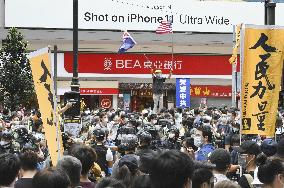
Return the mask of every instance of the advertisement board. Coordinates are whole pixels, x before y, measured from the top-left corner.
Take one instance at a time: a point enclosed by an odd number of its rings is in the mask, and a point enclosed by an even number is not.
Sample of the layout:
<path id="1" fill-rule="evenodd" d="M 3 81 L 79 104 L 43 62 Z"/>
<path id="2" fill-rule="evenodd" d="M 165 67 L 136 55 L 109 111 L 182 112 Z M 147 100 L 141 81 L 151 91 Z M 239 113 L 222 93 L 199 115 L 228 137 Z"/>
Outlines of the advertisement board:
<path id="1" fill-rule="evenodd" d="M 264 12 L 264 4 L 261 2 L 239 2 L 217 1 L 196 1 L 180 0 L 176 1 L 172 0 L 119 0 L 115 1 L 111 0 L 97 1 L 89 0 L 79 1 L 78 17 L 79 29 L 86 29 L 120 30 L 151 31 L 155 31 L 161 21 L 173 19 L 173 31 L 221 32 L 224 33 L 232 33 L 233 29 L 233 25 L 241 23 L 256 24 L 263 24 Z M 71 0 L 42 0 L 38 1 L 30 0 L 9 0 L 5 2 L 5 27 L 46 28 L 72 28 L 72 17 L 73 5 Z M 276 25 L 284 25 L 284 20 L 279 18 L 283 18 L 284 14 L 283 6 L 279 5 L 276 9 Z"/>

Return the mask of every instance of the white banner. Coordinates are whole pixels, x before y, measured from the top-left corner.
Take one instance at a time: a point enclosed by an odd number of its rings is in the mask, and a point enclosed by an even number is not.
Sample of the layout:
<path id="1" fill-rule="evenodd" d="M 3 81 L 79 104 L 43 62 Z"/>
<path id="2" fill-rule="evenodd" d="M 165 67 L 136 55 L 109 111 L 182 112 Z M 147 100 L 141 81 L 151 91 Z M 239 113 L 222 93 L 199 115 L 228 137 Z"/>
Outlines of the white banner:
<path id="1" fill-rule="evenodd" d="M 215 32 L 232 32 L 232 25 L 241 23 L 250 24 L 263 24 L 264 20 L 264 4 L 260 2 L 228 2 L 175 0 L 139 0 L 106 0 L 102 1 L 86 0 L 81 0 L 79 3 L 79 29 L 85 29 L 128 30 L 142 30 L 155 31 L 158 26 L 160 21 L 166 19 L 173 18 L 173 31 L 180 31 Z M 31 0 L 9 0 L 5 2 L 5 27 L 57 28 L 72 28 L 73 10 L 73 5 L 71 0 L 41 0 L 37 1 Z M 284 25 L 284 20 L 279 19 L 284 17 L 284 6 L 277 4 L 276 13 L 276 25 Z"/>

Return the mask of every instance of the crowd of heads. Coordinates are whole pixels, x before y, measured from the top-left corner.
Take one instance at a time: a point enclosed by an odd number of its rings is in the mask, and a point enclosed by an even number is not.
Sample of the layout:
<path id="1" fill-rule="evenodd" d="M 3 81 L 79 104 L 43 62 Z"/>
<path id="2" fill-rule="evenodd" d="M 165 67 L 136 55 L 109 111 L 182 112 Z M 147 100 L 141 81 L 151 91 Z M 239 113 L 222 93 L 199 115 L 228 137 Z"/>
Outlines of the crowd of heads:
<path id="1" fill-rule="evenodd" d="M 64 156 L 60 157 L 56 164 L 52 164 L 46 141 L 40 112 L 21 109 L 14 112 L 3 110 L 0 117 L 0 187 L 32 187 L 36 188 L 75 187 L 97 187 L 122 188 L 126 187 L 135 188 L 192 188 L 260 187 L 267 186 L 279 188 L 284 186 L 284 139 L 282 139 L 283 116 L 280 111 L 276 122 L 276 138 L 267 138 L 261 135 L 240 135 L 240 111 L 236 108 L 201 107 L 194 109 L 163 109 L 157 114 L 147 108 L 140 112 L 127 112 L 123 110 L 107 109 L 84 110 L 81 114 L 82 124 L 80 128 L 80 132 L 64 131 L 64 121 L 60 124 L 64 152 Z"/>

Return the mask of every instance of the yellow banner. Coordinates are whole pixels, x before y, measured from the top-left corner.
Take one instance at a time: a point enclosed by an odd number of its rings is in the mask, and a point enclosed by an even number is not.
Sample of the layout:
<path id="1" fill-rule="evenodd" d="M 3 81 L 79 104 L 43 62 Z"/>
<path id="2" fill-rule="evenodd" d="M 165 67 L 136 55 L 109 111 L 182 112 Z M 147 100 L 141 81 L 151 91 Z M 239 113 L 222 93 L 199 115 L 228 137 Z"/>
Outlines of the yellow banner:
<path id="1" fill-rule="evenodd" d="M 282 73 L 284 42 L 284 28 L 273 26 L 258 26 L 246 25 L 244 30 L 242 30 L 243 34 L 242 38 L 243 42 L 241 53 L 242 59 L 242 85 L 241 96 L 242 102 L 241 106 L 242 128 L 242 134 L 256 134 L 269 136 L 273 136 L 275 133 L 275 125 L 278 105 L 279 95 Z"/>
<path id="2" fill-rule="evenodd" d="M 230 64 L 235 64 L 236 62 L 239 49 L 240 43 L 241 34 L 241 30 L 242 24 L 238 25 L 237 25 L 235 29 L 235 44 L 234 46 L 232 55 L 230 59 L 229 60 Z"/>
<path id="3" fill-rule="evenodd" d="M 51 64 L 49 55 L 48 48 L 44 48 L 34 52 L 30 53 L 30 63 L 36 92 L 40 110 L 42 118 L 44 131 L 45 133 L 45 137 L 53 165 L 55 166 L 59 157 L 63 154 L 62 140 L 61 135 L 60 128 L 59 126 L 57 130 L 56 124 L 54 118 L 54 95 L 53 79 L 51 69 Z M 57 132 L 59 136 L 59 141 L 60 145 L 58 144 L 57 139 Z M 59 147 L 61 148 L 59 152 Z"/>

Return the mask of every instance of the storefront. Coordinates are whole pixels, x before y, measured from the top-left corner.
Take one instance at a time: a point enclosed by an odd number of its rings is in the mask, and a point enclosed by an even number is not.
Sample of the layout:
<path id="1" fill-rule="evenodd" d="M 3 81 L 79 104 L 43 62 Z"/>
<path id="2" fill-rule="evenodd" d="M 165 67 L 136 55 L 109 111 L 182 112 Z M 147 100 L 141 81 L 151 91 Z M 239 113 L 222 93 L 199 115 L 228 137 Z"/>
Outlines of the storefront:
<path id="1" fill-rule="evenodd" d="M 79 63 L 79 71 L 81 94 L 87 106 L 91 108 L 96 107 L 108 107 L 106 101 L 111 101 L 111 107 L 134 111 L 140 111 L 145 108 L 149 107 L 153 107 L 152 92 L 152 81 L 151 68 L 156 69 L 162 69 L 164 76 L 168 76 L 169 70 L 173 67 L 173 74 L 171 79 L 167 79 L 164 88 L 164 106 L 168 108 L 175 107 L 176 90 L 175 89 L 175 78 L 191 78 L 190 101 L 192 107 L 198 106 L 205 101 L 208 106 L 230 106 L 232 94 L 231 81 L 231 65 L 227 62 L 230 56 L 196 55 L 175 55 L 172 62 L 172 56 L 159 54 L 155 55 L 131 54 L 126 54 L 122 55 L 116 54 L 104 54 L 84 53 L 79 55 L 78 61 Z M 59 54 L 58 71 L 59 80 L 71 80 L 72 74 L 72 53 Z M 60 91 L 63 87 L 61 83 L 65 83 L 65 88 L 69 88 L 70 81 L 59 81 L 58 87 Z M 101 104 L 102 96 L 108 96 L 108 99 L 102 101 L 105 105 Z M 61 95 L 64 92 L 57 92 Z"/>
<path id="2" fill-rule="evenodd" d="M 80 89 L 81 101 L 84 105 L 84 108 L 94 109 L 97 108 L 117 108 L 118 100 L 118 82 L 116 81 L 80 81 Z M 57 84 L 57 94 L 60 101 L 63 101 L 64 93 L 68 91 L 70 91 L 70 81 L 58 81 Z"/>

